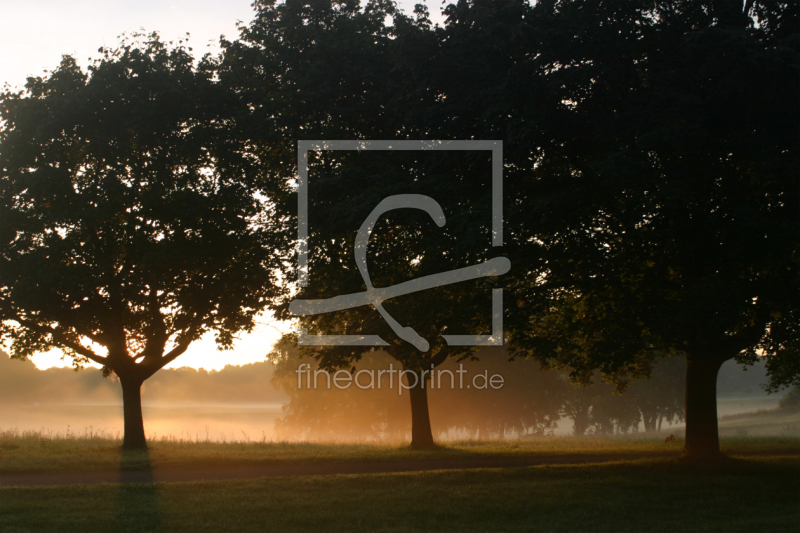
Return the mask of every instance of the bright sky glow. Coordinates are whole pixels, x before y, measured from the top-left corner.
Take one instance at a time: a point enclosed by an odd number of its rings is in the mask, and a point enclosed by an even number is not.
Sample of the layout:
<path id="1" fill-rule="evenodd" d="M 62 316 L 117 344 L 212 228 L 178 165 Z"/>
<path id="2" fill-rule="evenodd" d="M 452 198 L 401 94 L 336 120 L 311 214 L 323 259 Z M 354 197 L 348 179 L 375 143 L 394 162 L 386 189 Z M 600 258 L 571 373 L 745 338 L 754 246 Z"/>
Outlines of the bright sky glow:
<path id="1" fill-rule="evenodd" d="M 99 57 L 97 51 L 100 46 L 115 47 L 120 34 L 138 31 L 144 28 L 145 32 L 159 31 L 163 40 L 180 40 L 190 33 L 190 43 L 196 55 L 201 55 L 207 51 L 218 52 L 216 44 L 221 34 L 232 40 L 238 36 L 236 20 L 248 22 L 252 19 L 251 0 L 175 0 L 163 2 L 154 0 L 84 0 L 65 2 L 61 0 L 0 0 L 0 83 L 8 82 L 12 87 L 22 86 L 27 76 L 41 76 L 44 70 L 55 69 L 64 54 L 74 55 L 80 65 L 85 67 L 91 62 L 87 59 Z"/>
<path id="2" fill-rule="evenodd" d="M 219 53 L 218 41 L 221 34 L 231 41 L 238 37 L 237 20 L 248 24 L 253 17 L 252 0 L 82 0 L 66 2 L 62 0 L 0 0 L 0 88 L 7 83 L 13 88 L 22 88 L 28 76 L 43 76 L 45 70 L 55 70 L 64 54 L 74 55 L 80 66 L 84 68 L 99 56 L 97 49 L 103 46 L 115 48 L 122 33 L 158 31 L 164 41 L 178 41 L 190 33 L 189 44 L 197 58 L 208 52 Z M 244 364 L 263 360 L 281 334 L 268 324 L 271 319 L 264 317 L 261 325 L 250 335 L 241 335 L 233 351 L 218 352 L 210 334 L 195 343 L 169 367 L 191 366 L 197 368 L 220 369 L 227 364 Z M 36 355 L 32 359 L 37 367 L 70 366 L 68 360 L 62 360 L 60 350 Z M 441 22 L 439 2 L 428 0 L 433 22 Z M 401 0 L 397 3 L 410 14 L 415 3 L 425 3 L 424 0 Z M 288 325 L 272 324 L 285 331 Z"/>
<path id="3" fill-rule="evenodd" d="M 281 336 L 281 331 L 289 331 L 289 325 L 274 322 L 263 316 L 252 334 L 240 334 L 233 350 L 229 351 L 217 351 L 213 334 L 208 334 L 200 340 L 193 343 L 185 353 L 165 368 L 191 367 L 218 370 L 227 365 L 240 365 L 265 360 L 266 355 L 271 351 L 274 344 Z M 49 352 L 37 354 L 31 358 L 35 365 L 41 369 L 56 367 L 71 366 L 69 357 L 62 360 L 62 352 L 58 350 L 53 350 Z M 93 363 L 89 366 L 100 367 Z"/>
<path id="4" fill-rule="evenodd" d="M 96 50 L 102 46 L 115 47 L 120 34 L 139 31 L 143 28 L 145 32 L 158 31 L 164 41 L 177 41 L 190 32 L 190 45 L 198 58 L 208 51 L 217 54 L 219 37 L 223 34 L 231 41 L 238 37 L 237 20 L 249 23 L 253 17 L 252 0 L 79 0 L 75 1 L 51 0 L 0 0 L 0 86 L 8 83 L 13 87 L 23 87 L 27 76 L 41 76 L 44 70 L 56 69 L 63 54 L 73 55 L 83 68 L 91 62 L 87 59 L 100 57 Z M 427 0 L 432 20 L 441 23 L 440 3 L 434 0 Z M 426 0 L 399 0 L 398 5 L 411 14 L 415 3 L 426 3 Z"/>

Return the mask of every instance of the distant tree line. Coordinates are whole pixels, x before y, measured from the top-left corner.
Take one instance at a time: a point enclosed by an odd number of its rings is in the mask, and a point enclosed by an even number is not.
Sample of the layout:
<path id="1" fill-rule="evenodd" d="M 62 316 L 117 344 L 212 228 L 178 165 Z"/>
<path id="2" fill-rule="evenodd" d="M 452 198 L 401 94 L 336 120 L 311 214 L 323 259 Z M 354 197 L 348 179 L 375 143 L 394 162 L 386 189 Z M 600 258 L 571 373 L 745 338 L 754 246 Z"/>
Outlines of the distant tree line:
<path id="1" fill-rule="evenodd" d="M 173 369 L 164 369 L 147 382 L 143 388 L 147 403 L 217 403 L 222 404 L 245 403 L 277 403 L 286 401 L 286 396 L 271 386 L 270 381 L 274 375 L 274 366 L 267 361 L 237 366 L 229 365 L 218 371 L 185 367 Z M 119 403 L 118 380 L 113 376 L 104 379 L 100 372 L 75 372 L 68 368 L 54 368 L 39 370 L 29 361 L 10 360 L 4 352 L 0 351 L 0 403 L 4 405 L 32 404 L 107 403 Z"/>
<path id="2" fill-rule="evenodd" d="M 663 361 L 655 368 L 651 379 L 633 383 L 623 394 L 615 394 L 614 385 L 602 383 L 579 387 L 570 384 L 568 376 L 555 370 L 544 370 L 538 363 L 528 360 L 508 361 L 508 350 L 485 348 L 478 351 L 479 360 L 466 360 L 460 363 L 449 361 L 437 367 L 437 371 L 454 371 L 462 369 L 467 377 L 462 386 L 446 374 L 428 391 L 432 432 L 438 438 L 534 438 L 552 434 L 560 419 L 572 420 L 573 435 L 595 434 L 600 435 L 626 434 L 641 429 L 647 432 L 661 431 L 662 424 L 672 424 L 683 421 L 685 362 L 680 358 L 671 358 Z M 391 387 L 388 375 L 382 375 L 381 387 L 361 388 L 352 385 L 342 389 L 328 383 L 323 374 L 318 374 L 317 387 L 308 388 L 305 369 L 298 375 L 299 365 L 309 362 L 289 343 L 281 343 L 269 357 L 277 365 L 272 384 L 288 396 L 289 400 L 275 426 L 276 438 L 326 440 L 408 440 L 410 424 L 407 402 L 408 390 L 399 395 L 396 378 Z M 354 376 L 361 370 L 387 369 L 395 361 L 383 351 L 376 351 L 365 355 L 349 372 Z M 503 387 L 477 390 L 467 386 L 473 377 L 484 372 L 503 375 Z M 312 362 L 311 375 L 320 368 Z"/>

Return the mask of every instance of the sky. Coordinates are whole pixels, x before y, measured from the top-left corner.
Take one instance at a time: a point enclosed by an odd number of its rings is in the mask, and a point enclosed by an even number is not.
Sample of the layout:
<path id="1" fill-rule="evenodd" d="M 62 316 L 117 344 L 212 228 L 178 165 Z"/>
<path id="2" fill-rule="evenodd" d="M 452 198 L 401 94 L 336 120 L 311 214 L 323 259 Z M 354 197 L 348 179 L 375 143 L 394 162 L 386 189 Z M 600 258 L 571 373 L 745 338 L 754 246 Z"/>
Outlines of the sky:
<path id="1" fill-rule="evenodd" d="M 252 0 L 25 0 L 0 0 L 0 87 L 7 83 L 14 87 L 22 87 L 27 76 L 41 76 L 44 70 L 56 68 L 63 54 L 74 55 L 81 67 L 89 64 L 88 58 L 98 57 L 97 49 L 102 46 L 115 47 L 119 34 L 139 31 L 143 28 L 146 32 L 158 31 L 164 41 L 183 39 L 190 32 L 190 44 L 197 56 L 209 51 L 216 53 L 219 49 L 216 45 L 221 34 L 233 41 L 238 35 L 236 20 L 248 23 L 253 17 Z M 426 0 L 434 21 L 441 21 L 439 0 Z M 399 0 L 397 4 L 410 13 L 415 3 L 426 3 L 425 0 Z"/>
<path id="2" fill-rule="evenodd" d="M 177 41 L 189 34 L 189 45 L 197 58 L 206 52 L 217 53 L 219 36 L 223 35 L 230 41 L 238 36 L 236 21 L 247 23 L 253 18 L 252 0 L 25 0 L 0 0 L 0 87 L 8 84 L 13 88 L 22 88 L 28 76 L 42 76 L 45 70 L 55 70 L 64 54 L 73 55 L 84 69 L 98 55 L 97 49 L 103 46 L 115 48 L 122 33 L 158 31 L 164 41 Z M 263 317 L 254 333 L 241 335 L 233 351 L 217 352 L 212 334 L 193 344 L 186 353 L 168 367 L 191 366 L 197 368 L 220 369 L 227 364 L 244 364 L 263 360 L 287 325 L 274 323 L 269 317 Z M 59 350 L 32 357 L 37 367 L 69 366 L 69 360 L 63 360 Z M 427 0 L 434 22 L 441 21 L 439 0 Z M 424 3 L 424 0 L 400 0 L 397 4 L 410 13 L 415 3 Z"/>

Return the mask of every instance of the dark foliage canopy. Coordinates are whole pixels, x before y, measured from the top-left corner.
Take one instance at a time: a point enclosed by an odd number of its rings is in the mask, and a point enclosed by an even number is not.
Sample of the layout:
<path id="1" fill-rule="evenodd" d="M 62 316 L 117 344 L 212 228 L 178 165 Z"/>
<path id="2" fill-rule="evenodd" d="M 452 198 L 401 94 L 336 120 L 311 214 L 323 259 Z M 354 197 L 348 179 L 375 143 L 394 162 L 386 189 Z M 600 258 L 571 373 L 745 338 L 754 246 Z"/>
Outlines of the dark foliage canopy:
<path id="1" fill-rule="evenodd" d="M 145 379 L 184 352 L 191 342 L 214 330 L 219 347 L 231 348 L 236 332 L 253 328 L 255 316 L 280 292 L 270 272 L 277 263 L 277 226 L 270 216 L 270 202 L 242 142 L 229 134 L 240 103 L 213 81 L 213 62 L 207 57 L 196 67 L 185 45 L 169 47 L 154 35 L 137 35 L 115 50 L 101 49 L 103 56 L 84 72 L 66 55 L 58 68 L 44 78 L 30 78 L 23 92 L 6 91 L 0 98 L 0 229 L 0 309 L 3 321 L 2 332 L 16 358 L 61 347 L 79 365 L 92 360 L 117 373 Z"/>
<path id="2" fill-rule="evenodd" d="M 645 376 L 654 357 L 680 352 L 716 362 L 737 356 L 744 361 L 766 354 L 775 389 L 799 380 L 798 307 L 798 157 L 798 9 L 796 3 L 750 2 L 746 14 L 735 2 L 539 2 L 535 3 L 473 1 L 451 6 L 442 55 L 458 71 L 439 78 L 446 114 L 457 127 L 442 131 L 506 139 L 507 207 L 517 303 L 508 307 L 513 345 L 520 353 L 573 369 L 573 378 L 585 382 L 597 368 L 609 379 L 624 382 L 624 375 Z"/>

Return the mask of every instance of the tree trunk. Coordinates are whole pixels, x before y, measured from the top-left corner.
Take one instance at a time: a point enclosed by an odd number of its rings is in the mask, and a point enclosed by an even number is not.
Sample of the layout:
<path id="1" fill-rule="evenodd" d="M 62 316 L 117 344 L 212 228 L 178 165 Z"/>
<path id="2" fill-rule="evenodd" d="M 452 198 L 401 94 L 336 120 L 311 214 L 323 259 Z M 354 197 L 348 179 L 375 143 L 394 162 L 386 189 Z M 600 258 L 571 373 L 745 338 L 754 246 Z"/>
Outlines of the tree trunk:
<path id="1" fill-rule="evenodd" d="M 123 397 L 124 432 L 123 449 L 134 450 L 148 449 L 147 447 L 143 425 L 143 419 L 141 403 L 141 388 L 143 381 L 139 379 L 133 379 L 129 377 L 124 379 L 120 375 L 120 382 L 122 387 Z"/>
<path id="2" fill-rule="evenodd" d="M 582 409 L 577 409 L 573 417 L 573 432 L 574 436 L 584 436 L 589 425 L 589 418 L 588 413 Z"/>
<path id="3" fill-rule="evenodd" d="M 724 359 L 691 354 L 687 354 L 686 395 L 686 435 L 683 455 L 690 459 L 717 459 L 723 457 L 719 449 L 719 441 L 716 391 L 717 375 Z"/>
<path id="4" fill-rule="evenodd" d="M 655 429 L 655 417 L 652 413 L 647 410 L 640 410 L 642 415 L 642 419 L 646 434 L 647 433 L 652 433 Z"/>
<path id="5" fill-rule="evenodd" d="M 430 420 L 427 393 L 427 387 L 424 380 L 418 379 L 416 386 L 409 389 L 409 393 L 411 408 L 412 434 L 410 447 L 416 449 L 432 449 L 437 447 L 433 439 Z"/>

